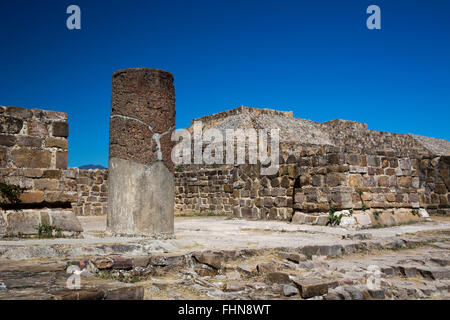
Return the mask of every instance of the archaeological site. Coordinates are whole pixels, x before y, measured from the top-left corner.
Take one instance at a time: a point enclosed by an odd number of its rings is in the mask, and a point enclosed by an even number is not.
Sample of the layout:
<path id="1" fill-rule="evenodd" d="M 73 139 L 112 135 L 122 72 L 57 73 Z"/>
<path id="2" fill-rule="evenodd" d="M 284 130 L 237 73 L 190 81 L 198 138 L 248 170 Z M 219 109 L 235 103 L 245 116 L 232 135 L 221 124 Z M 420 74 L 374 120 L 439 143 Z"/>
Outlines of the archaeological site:
<path id="1" fill-rule="evenodd" d="M 91 300 L 140 299 L 301 300 L 363 300 L 450 299 L 450 141 L 410 134 L 400 134 L 371 130 L 369 124 L 337 119 L 321 123 L 303 119 L 292 112 L 242 106 L 193 120 L 185 132 L 195 137 L 205 137 L 208 131 L 225 134 L 230 130 L 243 133 L 243 148 L 226 148 L 225 141 L 201 142 L 200 152 L 215 145 L 214 154 L 221 150 L 235 162 L 196 163 L 173 163 L 173 151 L 179 140 L 174 138 L 176 117 L 174 75 L 164 70 L 138 68 L 116 71 L 112 77 L 108 170 L 68 168 L 70 113 L 11 106 L 0 106 L 0 299 Z M 268 164 L 251 160 L 251 150 L 263 147 L 244 133 L 277 130 L 279 137 L 278 154 L 270 160 L 278 169 L 265 175 Z M 274 135 L 269 135 L 269 156 L 275 154 Z M 189 149 L 185 156 L 194 158 L 195 142 L 188 141 Z M 243 152 L 244 163 L 236 163 L 239 151 Z"/>

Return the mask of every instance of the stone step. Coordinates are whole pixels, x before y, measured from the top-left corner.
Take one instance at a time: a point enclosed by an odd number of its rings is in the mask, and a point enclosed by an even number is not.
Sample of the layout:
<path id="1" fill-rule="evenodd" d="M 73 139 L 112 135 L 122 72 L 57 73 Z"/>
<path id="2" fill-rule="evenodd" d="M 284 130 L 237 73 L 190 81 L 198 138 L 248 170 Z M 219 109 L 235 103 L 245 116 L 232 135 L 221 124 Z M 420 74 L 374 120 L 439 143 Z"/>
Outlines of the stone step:
<path id="1" fill-rule="evenodd" d="M 412 278 L 421 277 L 430 280 L 437 280 L 450 279 L 450 268 L 440 267 L 423 266 L 415 265 L 394 265 L 390 267 L 393 269 L 393 273 L 402 276 L 406 278 Z"/>
<path id="2" fill-rule="evenodd" d="M 0 300 L 14 300 L 29 299 L 38 300 L 42 299 L 49 300 L 115 300 L 142 300 L 144 293 L 143 287 L 111 280 L 97 278 L 91 274 L 85 271 L 79 276 L 81 286 L 77 289 L 72 289 L 68 288 L 68 278 L 77 276 L 67 272 L 68 262 L 17 261 L 0 261 Z"/>

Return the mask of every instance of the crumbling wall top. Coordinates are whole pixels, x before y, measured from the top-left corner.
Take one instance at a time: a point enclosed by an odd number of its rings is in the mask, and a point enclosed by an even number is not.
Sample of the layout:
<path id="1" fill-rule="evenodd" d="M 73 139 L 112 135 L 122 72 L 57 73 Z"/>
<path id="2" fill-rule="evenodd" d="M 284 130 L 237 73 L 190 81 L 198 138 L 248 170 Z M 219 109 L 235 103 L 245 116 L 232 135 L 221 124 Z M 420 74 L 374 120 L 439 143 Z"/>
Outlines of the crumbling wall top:
<path id="1" fill-rule="evenodd" d="M 196 121 L 207 122 L 217 120 L 224 119 L 230 116 L 240 114 L 246 114 L 263 115 L 276 116 L 285 117 L 290 119 L 294 119 L 292 111 L 281 111 L 270 109 L 252 108 L 244 106 L 239 106 L 239 107 L 225 111 L 206 116 L 191 120 L 191 125 Z"/>

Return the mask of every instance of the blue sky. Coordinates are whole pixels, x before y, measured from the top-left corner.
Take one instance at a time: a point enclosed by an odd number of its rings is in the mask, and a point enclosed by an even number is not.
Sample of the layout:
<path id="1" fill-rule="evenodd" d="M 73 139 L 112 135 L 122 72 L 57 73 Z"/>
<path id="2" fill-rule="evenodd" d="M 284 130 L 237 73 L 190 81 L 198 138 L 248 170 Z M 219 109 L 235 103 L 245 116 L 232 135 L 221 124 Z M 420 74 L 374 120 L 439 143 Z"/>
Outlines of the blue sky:
<path id="1" fill-rule="evenodd" d="M 242 105 L 294 111 L 294 116 L 321 122 L 338 118 L 368 123 L 370 129 L 400 133 L 412 133 L 440 138 L 449 139 L 450 99 L 450 1 L 403 0 L 389 1 L 312 0 L 308 1 L 195 0 L 130 0 L 126 1 L 76 0 L 32 1 L 0 1 L 0 104 L 63 111 L 69 113 L 70 132 L 69 145 L 69 166 L 76 166 L 89 163 L 107 165 L 111 78 L 115 70 L 132 67 L 147 67 L 164 69 L 174 73 L 176 90 L 177 128 L 189 126 L 191 119 Z M 82 30 L 70 32 L 66 27 L 66 8 L 72 4 L 80 5 L 82 15 Z M 366 29 L 366 7 L 375 3 L 381 8 L 382 30 Z"/>

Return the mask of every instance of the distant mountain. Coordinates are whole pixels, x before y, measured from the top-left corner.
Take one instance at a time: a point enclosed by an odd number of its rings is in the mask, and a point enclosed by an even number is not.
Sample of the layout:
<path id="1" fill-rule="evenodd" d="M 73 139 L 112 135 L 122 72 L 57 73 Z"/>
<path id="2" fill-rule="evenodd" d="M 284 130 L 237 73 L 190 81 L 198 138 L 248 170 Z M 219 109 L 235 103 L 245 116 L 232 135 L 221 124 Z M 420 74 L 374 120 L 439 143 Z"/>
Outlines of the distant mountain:
<path id="1" fill-rule="evenodd" d="M 88 165 L 83 165 L 78 168 L 81 169 L 85 170 L 94 169 L 99 169 L 104 170 L 102 169 L 107 169 L 107 168 L 101 165 L 94 165 L 90 164 Z"/>

